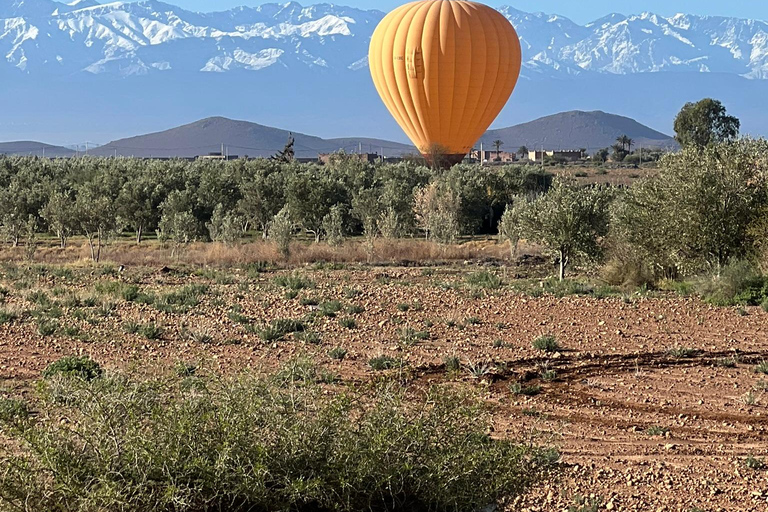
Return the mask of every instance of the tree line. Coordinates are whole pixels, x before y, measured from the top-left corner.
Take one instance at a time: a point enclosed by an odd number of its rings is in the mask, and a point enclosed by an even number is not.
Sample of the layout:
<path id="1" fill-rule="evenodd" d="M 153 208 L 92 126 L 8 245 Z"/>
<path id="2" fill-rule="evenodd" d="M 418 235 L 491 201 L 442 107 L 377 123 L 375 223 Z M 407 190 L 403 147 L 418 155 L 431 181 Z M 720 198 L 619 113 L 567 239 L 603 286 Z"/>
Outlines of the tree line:
<path id="1" fill-rule="evenodd" d="M 55 235 L 63 248 L 74 234 L 84 236 L 90 245 L 92 258 L 98 261 L 103 243 L 120 234 L 131 233 L 139 244 L 150 233 L 178 248 L 194 240 L 210 240 L 233 243 L 254 232 L 279 242 L 303 229 L 315 240 L 337 245 L 347 236 L 396 238 L 421 235 L 439 242 L 451 242 L 462 234 L 494 233 L 499 219 L 513 197 L 546 192 L 552 181 L 552 175 L 525 166 L 487 167 L 461 164 L 443 172 L 408 162 L 393 164 L 372 164 L 338 154 L 325 166 L 263 159 L 227 161 L 146 160 L 125 158 L 46 159 L 33 157 L 0 157 L 0 226 L 6 242 L 17 247 L 45 230 Z"/>

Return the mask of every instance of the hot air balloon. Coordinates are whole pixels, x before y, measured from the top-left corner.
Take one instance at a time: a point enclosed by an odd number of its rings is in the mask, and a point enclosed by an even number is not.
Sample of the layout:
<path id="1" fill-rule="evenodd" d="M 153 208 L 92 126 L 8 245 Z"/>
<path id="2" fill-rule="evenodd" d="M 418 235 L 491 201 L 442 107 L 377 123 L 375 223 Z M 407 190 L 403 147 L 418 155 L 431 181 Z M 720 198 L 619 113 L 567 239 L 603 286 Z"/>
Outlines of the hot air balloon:
<path id="1" fill-rule="evenodd" d="M 511 24 L 498 11 L 479 3 L 462 0 L 421 0 L 403 5 L 385 16 L 373 34 L 369 50 L 369 67 L 377 90 L 389 111 L 420 152 L 434 165 L 452 165 L 461 161 L 494 120 L 508 100 L 516 84 L 521 69 L 521 50 L 517 34 Z M 441 155 L 442 163 L 435 162 L 436 155 Z"/>

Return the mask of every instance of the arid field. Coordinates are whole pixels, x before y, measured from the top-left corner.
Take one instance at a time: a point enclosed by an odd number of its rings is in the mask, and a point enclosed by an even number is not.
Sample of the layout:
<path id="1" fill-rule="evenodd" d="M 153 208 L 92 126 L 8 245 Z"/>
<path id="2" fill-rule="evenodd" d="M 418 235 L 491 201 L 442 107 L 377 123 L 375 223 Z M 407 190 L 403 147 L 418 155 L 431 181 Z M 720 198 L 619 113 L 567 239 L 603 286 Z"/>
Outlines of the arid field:
<path id="1" fill-rule="evenodd" d="M 194 250 L 174 260 L 158 250 L 108 250 L 106 265 L 79 261 L 76 248 L 59 255 L 59 263 L 37 264 L 9 260 L 0 267 L 0 383 L 6 394 L 27 397 L 35 393 L 35 383 L 48 364 L 68 355 L 88 355 L 106 369 L 141 375 L 171 373 L 180 366 L 219 375 L 235 375 L 245 370 L 269 371 L 298 358 L 313 361 L 331 393 L 340 386 L 393 378 L 418 386 L 451 382 L 481 396 L 493 413 L 492 436 L 556 447 L 562 456 L 557 474 L 508 507 L 509 511 L 626 510 L 649 511 L 768 511 L 768 475 L 763 462 L 768 454 L 768 314 L 758 307 L 714 307 L 694 297 L 668 292 L 610 288 L 587 276 L 560 284 L 544 277 L 552 272 L 547 259 L 533 256 L 508 264 L 504 248 L 491 242 L 438 263 L 391 261 L 294 264 L 287 268 L 269 263 L 247 263 L 242 254 L 226 265 L 202 264 Z"/>

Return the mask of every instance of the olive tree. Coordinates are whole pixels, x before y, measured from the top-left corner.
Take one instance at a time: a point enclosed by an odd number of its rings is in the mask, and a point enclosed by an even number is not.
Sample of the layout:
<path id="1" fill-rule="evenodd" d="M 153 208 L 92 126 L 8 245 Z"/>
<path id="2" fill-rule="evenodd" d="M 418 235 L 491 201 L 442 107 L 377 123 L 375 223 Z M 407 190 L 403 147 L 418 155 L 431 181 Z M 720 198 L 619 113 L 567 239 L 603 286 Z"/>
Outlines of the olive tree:
<path id="1" fill-rule="evenodd" d="M 519 235 L 529 241 L 543 245 L 559 257 L 559 279 L 563 281 L 568 266 L 577 258 L 595 258 L 601 255 L 600 239 L 607 234 L 609 223 L 609 207 L 612 197 L 612 190 L 601 187 L 582 187 L 573 181 L 559 178 L 554 180 L 552 187 L 548 192 L 529 202 L 522 202 L 518 208 L 513 207 L 507 220 L 510 224 L 519 226 Z"/>
<path id="2" fill-rule="evenodd" d="M 74 206 L 74 219 L 80 231 L 87 239 L 90 249 L 92 261 L 99 262 L 102 249 L 107 240 L 117 231 L 117 219 L 115 203 L 102 189 L 99 185 L 90 181 L 78 190 Z"/>
<path id="3" fill-rule="evenodd" d="M 66 194 L 59 192 L 52 193 L 48 202 L 40 212 L 42 217 L 46 222 L 50 231 L 56 234 L 61 248 L 66 248 L 68 240 L 77 227 L 75 223 L 75 203 L 73 199 Z"/>
<path id="4" fill-rule="evenodd" d="M 198 222 L 192 212 L 191 200 L 189 196 L 186 192 L 178 191 L 172 191 L 159 207 L 162 213 L 159 224 L 158 237 L 161 241 L 169 241 L 173 244 L 171 252 L 172 256 L 177 254 L 179 249 L 193 241 L 197 236 L 199 227 Z"/>
<path id="5" fill-rule="evenodd" d="M 642 180 L 631 187 L 616 206 L 614 227 L 616 234 L 643 254 L 654 267 L 657 273 L 690 274 L 707 270 L 718 271 L 733 259 L 746 256 L 753 246 L 750 234 L 750 229 L 766 202 L 766 177 L 768 157 L 768 141 L 748 139 L 710 145 L 704 148 L 686 147 L 680 153 L 666 155 L 662 160 L 659 175 Z"/>

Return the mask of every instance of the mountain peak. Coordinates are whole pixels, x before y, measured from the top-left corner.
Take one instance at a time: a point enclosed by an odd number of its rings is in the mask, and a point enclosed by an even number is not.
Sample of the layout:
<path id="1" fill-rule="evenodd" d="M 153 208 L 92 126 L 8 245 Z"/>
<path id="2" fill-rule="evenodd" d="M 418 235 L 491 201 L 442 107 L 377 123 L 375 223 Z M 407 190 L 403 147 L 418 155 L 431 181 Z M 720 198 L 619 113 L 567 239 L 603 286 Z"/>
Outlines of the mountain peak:
<path id="1" fill-rule="evenodd" d="M 676 143 L 671 137 L 641 124 L 631 118 L 604 112 L 599 110 L 591 111 L 574 110 L 546 116 L 523 124 L 489 131 L 485 134 L 482 140 L 487 144 L 496 139 L 503 140 L 505 147 L 516 149 L 521 146 L 534 147 L 544 147 L 549 150 L 585 148 L 591 153 L 615 143 L 617 136 L 626 135 L 633 139 L 638 146 L 664 148 L 675 147 Z"/>

